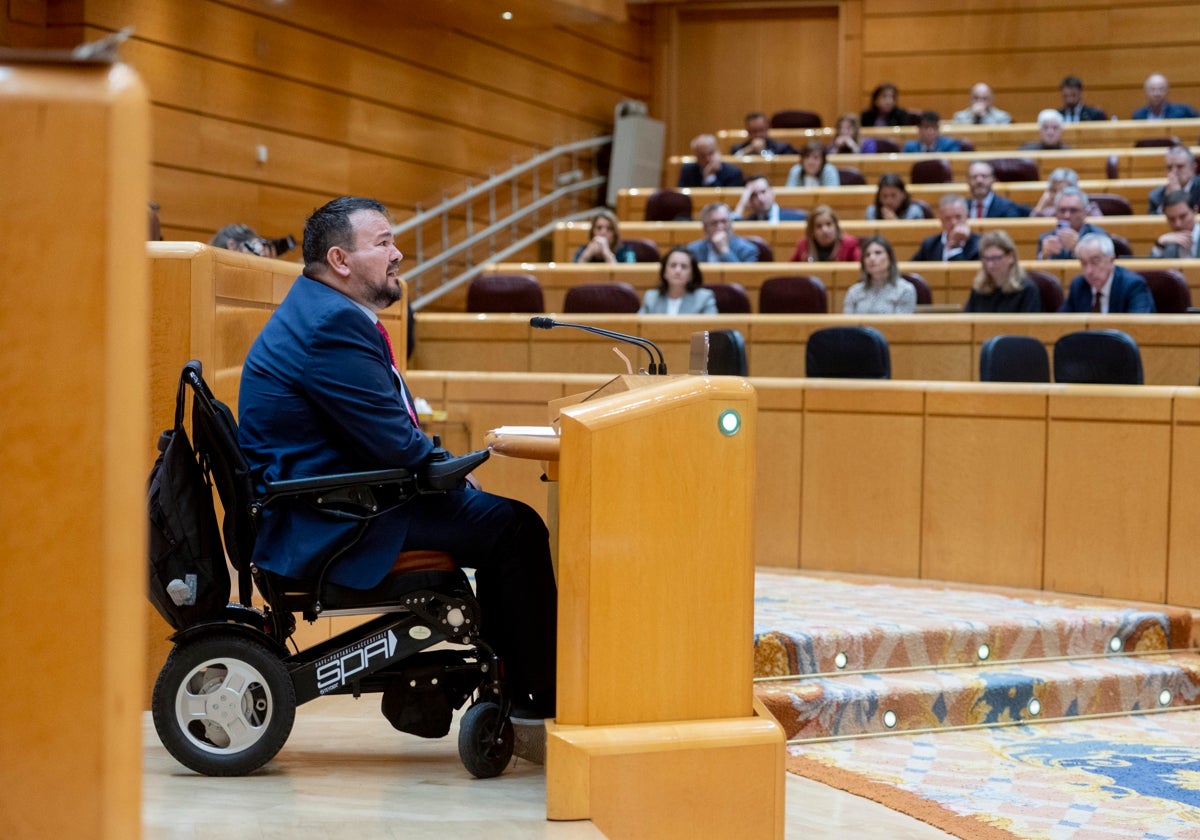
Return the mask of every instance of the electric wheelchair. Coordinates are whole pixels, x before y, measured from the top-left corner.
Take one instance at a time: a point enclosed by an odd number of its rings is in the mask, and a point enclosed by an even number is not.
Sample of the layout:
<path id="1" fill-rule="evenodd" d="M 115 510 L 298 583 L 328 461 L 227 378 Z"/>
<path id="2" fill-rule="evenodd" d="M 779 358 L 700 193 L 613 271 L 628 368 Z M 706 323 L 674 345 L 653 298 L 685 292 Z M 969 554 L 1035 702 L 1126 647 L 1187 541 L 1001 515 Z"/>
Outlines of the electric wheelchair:
<path id="1" fill-rule="evenodd" d="M 471 701 L 459 724 L 458 751 L 467 770 L 480 779 L 500 775 L 514 752 L 514 732 L 499 659 L 480 636 L 481 614 L 467 577 L 441 552 L 402 552 L 391 574 L 377 590 L 353 590 L 325 581 L 329 570 L 352 541 L 326 558 L 315 580 L 290 580 L 251 565 L 257 518 L 265 508 L 283 498 L 299 499 L 337 518 L 361 522 L 360 534 L 372 518 L 416 495 L 461 487 L 465 475 L 489 456 L 485 450 L 454 458 L 440 448 L 417 474 L 401 469 L 273 482 L 258 496 L 237 440 L 237 426 L 231 410 L 212 395 L 197 360 L 183 367 L 177 396 L 175 439 L 181 436 L 185 391 L 191 390 L 194 461 L 205 477 L 204 500 L 212 508 L 213 487 L 225 513 L 219 535 L 211 512 L 218 560 L 211 564 L 225 591 L 201 614 L 181 612 L 164 599 L 182 603 L 195 603 L 196 579 L 164 581 L 156 572 L 152 550 L 150 599 L 174 628 L 173 646 L 153 688 L 152 711 L 156 732 L 167 751 L 184 766 L 211 777 L 249 774 L 272 759 L 288 739 L 298 705 L 330 694 L 382 694 L 381 711 L 396 729 L 427 737 L 443 737 L 449 731 L 452 712 Z M 377 617 L 302 651 L 293 638 L 297 614 L 310 622 L 322 617 L 359 614 Z M 238 576 L 238 601 L 229 603 L 229 566 Z M 172 437 L 168 429 L 158 443 L 163 453 Z M 250 599 L 254 587 L 261 595 L 261 607 Z"/>

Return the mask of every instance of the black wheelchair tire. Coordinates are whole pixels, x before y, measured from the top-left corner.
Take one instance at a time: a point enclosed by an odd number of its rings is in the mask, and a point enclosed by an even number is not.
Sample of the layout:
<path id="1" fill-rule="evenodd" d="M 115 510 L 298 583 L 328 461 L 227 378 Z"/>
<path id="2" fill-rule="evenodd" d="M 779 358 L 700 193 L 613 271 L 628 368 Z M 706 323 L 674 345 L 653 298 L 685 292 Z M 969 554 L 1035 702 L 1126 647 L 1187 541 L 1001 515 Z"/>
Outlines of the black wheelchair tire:
<path id="1" fill-rule="evenodd" d="M 281 660 L 266 645 L 242 636 L 219 634 L 185 641 L 174 648 L 160 672 L 152 693 L 152 714 L 158 736 L 169 753 L 185 767 L 207 776 L 238 776 L 248 774 L 270 761 L 285 744 L 294 723 L 296 704 L 294 686 Z"/>
<path id="2" fill-rule="evenodd" d="M 458 743 L 460 758 L 466 769 L 477 778 L 492 778 L 500 775 L 508 765 L 512 757 L 515 744 L 514 730 L 511 720 L 502 714 L 500 706 L 492 702 L 479 702 L 467 709 L 460 721 Z"/>

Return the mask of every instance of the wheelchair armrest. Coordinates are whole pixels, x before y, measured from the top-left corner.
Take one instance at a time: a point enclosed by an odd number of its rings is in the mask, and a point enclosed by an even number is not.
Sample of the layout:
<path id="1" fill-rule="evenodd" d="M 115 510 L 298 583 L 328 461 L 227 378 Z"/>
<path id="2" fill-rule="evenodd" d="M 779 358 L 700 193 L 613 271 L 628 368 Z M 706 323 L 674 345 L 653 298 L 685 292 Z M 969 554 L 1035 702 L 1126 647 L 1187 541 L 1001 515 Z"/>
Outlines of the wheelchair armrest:
<path id="1" fill-rule="evenodd" d="M 272 497 L 304 494 L 314 492 L 328 491 L 355 485 L 381 485 L 402 484 L 413 479 L 412 472 L 403 468 L 341 474 L 268 482 L 265 486 L 266 494 Z"/>
<path id="2" fill-rule="evenodd" d="M 461 487 L 467 474 L 484 462 L 490 457 L 490 451 L 485 449 L 468 453 L 455 457 L 451 457 L 439 448 L 432 459 L 421 466 L 418 476 L 418 482 L 422 490 L 435 491 L 446 491 Z"/>

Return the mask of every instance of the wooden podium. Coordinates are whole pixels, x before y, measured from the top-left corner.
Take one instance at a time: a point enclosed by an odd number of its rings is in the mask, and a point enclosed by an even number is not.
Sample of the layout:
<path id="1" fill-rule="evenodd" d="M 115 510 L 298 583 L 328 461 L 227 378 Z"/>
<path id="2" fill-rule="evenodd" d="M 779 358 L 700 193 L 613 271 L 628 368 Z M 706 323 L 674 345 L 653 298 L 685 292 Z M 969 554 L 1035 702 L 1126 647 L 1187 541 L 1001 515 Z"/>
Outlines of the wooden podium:
<path id="1" fill-rule="evenodd" d="M 557 720 L 547 724 L 547 818 L 554 820 L 591 819 L 608 837 L 783 837 L 784 805 L 784 735 L 772 718 L 755 710 L 752 686 L 754 569 L 752 557 L 756 395 L 746 380 L 730 377 L 622 377 L 624 392 L 592 398 L 560 410 L 558 534 L 559 599 Z"/>

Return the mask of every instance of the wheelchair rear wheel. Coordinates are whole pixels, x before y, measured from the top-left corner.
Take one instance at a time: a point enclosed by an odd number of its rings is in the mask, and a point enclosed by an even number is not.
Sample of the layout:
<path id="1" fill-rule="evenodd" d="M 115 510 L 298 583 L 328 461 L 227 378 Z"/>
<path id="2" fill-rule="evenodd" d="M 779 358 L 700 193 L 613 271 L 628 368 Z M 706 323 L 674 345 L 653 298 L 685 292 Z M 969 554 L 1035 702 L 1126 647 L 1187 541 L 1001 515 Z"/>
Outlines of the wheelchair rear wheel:
<path id="1" fill-rule="evenodd" d="M 508 764 L 513 754 L 514 746 L 514 732 L 511 720 L 502 714 L 500 705 L 490 702 L 480 702 L 470 707 L 464 714 L 460 723 L 458 743 L 460 758 L 467 770 L 478 778 L 490 778 L 500 775 Z"/>
<path id="2" fill-rule="evenodd" d="M 175 759 L 192 770 L 210 776 L 234 776 L 250 773 L 273 758 L 287 740 L 294 721 L 296 706 L 294 686 L 282 662 L 268 647 L 254 640 L 240 636 L 221 634 L 177 644 L 159 674 L 152 696 L 153 719 L 161 742 Z"/>

